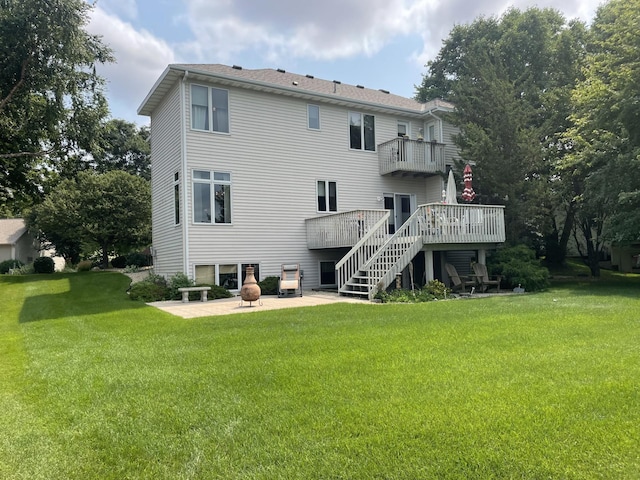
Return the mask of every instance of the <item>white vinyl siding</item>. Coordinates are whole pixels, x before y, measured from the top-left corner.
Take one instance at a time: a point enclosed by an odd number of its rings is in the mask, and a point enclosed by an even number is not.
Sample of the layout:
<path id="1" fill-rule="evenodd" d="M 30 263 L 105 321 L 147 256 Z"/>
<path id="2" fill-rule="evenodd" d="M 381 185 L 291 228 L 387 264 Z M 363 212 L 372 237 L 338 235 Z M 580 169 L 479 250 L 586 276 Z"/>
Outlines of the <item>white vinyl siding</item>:
<path id="1" fill-rule="evenodd" d="M 189 128 L 187 134 L 188 181 L 182 182 L 189 203 L 184 211 L 193 212 L 193 170 L 228 172 L 232 179 L 232 223 L 224 228 L 212 228 L 210 223 L 194 223 L 189 226 L 189 275 L 195 277 L 195 266 L 241 264 L 250 261 L 259 262 L 261 277 L 281 275 L 281 264 L 300 263 L 304 273 L 304 289 L 319 286 L 319 252 L 307 249 L 305 219 L 328 214 L 318 212 L 317 180 L 336 181 L 339 200 L 337 207 L 341 212 L 358 209 L 383 209 L 383 192 L 408 192 L 416 195 L 418 204 L 425 203 L 426 191 L 424 177 L 383 177 L 379 175 L 377 158 L 366 151 L 349 151 L 349 129 L 344 126 L 350 111 L 345 107 L 321 103 L 322 136 L 308 128 L 308 101 L 231 87 L 229 91 L 229 106 L 233 120 L 233 135 L 207 135 Z M 397 137 L 397 115 L 375 115 L 375 136 L 380 143 Z M 187 98 L 185 110 L 187 125 L 191 125 L 191 100 Z"/>
<path id="2" fill-rule="evenodd" d="M 183 231 L 181 225 L 176 225 L 175 206 L 175 173 L 181 171 L 181 135 L 182 129 L 180 109 L 180 88 L 177 83 L 167 94 L 164 99 L 153 113 L 151 119 L 151 156 L 152 160 L 151 177 L 152 199 L 152 240 L 154 255 L 154 272 L 158 274 L 168 276 L 184 271 L 183 258 Z"/>

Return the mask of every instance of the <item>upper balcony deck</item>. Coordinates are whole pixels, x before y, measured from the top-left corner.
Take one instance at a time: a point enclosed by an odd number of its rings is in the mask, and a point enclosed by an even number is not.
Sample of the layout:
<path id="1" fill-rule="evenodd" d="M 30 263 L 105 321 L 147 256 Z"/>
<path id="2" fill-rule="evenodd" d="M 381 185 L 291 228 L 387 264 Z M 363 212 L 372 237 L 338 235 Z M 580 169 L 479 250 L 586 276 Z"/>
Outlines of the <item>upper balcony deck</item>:
<path id="1" fill-rule="evenodd" d="M 434 175 L 445 171 L 445 145 L 437 142 L 429 142 L 399 137 L 378 145 L 378 149 L 379 169 L 380 175 L 418 175 L 427 176 Z"/>

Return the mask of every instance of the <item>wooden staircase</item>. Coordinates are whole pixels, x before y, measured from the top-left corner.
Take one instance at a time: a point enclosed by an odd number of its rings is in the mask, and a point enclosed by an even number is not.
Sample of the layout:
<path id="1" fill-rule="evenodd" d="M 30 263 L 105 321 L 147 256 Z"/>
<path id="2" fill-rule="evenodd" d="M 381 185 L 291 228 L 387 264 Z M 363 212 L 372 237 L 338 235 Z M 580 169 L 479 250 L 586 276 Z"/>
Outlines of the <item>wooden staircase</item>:
<path id="1" fill-rule="evenodd" d="M 338 277 L 338 290 L 343 295 L 358 297 L 371 300 L 378 291 L 386 289 L 394 279 L 396 275 L 402 272 L 424 245 L 422 233 L 422 219 L 426 217 L 420 206 L 393 236 L 388 236 L 388 215 L 384 217 L 380 224 L 352 248 L 336 266 Z"/>

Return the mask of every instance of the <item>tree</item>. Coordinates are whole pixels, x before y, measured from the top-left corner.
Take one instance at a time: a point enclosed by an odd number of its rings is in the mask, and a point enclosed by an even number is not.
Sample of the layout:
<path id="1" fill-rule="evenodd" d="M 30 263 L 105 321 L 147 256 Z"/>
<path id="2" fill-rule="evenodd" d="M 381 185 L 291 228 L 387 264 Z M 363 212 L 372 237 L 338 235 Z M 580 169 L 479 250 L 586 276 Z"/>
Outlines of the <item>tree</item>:
<path id="1" fill-rule="evenodd" d="M 474 162 L 474 186 L 482 200 L 504 203 L 509 243 L 537 243 L 541 237 L 556 261 L 563 261 L 573 219 L 572 196 L 555 166 L 567 151 L 562 135 L 568 127 L 567 118 L 570 111 L 570 93 L 579 76 L 585 50 L 586 27 L 580 22 L 567 22 L 556 10 L 532 8 L 522 12 L 513 8 L 500 18 L 479 18 L 471 24 L 454 27 L 435 60 L 428 63 L 428 72 L 417 92 L 416 99 L 424 101 L 441 96 L 457 105 L 451 119 L 461 132 L 456 140 L 464 160 Z"/>
<path id="2" fill-rule="evenodd" d="M 134 123 L 119 119 L 112 119 L 101 124 L 97 131 L 97 135 L 89 151 L 79 150 L 73 154 L 66 157 L 59 165 L 58 171 L 61 178 L 73 178 L 81 171 L 92 170 L 102 174 L 112 170 L 120 170 L 150 180 L 150 145 L 149 140 L 150 134 L 149 127 L 145 126 L 139 127 Z"/>
<path id="3" fill-rule="evenodd" d="M 627 242 L 640 240 L 640 185 L 636 182 L 640 175 L 640 64 L 637 59 L 640 48 L 640 0 L 613 0 L 599 8 L 591 27 L 592 40 L 584 80 L 575 87 L 572 99 L 575 108 L 572 117 L 575 126 L 566 133 L 567 142 L 571 142 L 573 149 L 561 166 L 574 178 L 580 232 L 584 237 L 586 249 L 583 253 L 594 277 L 598 275 L 601 250 L 606 241 Z"/>
<path id="4" fill-rule="evenodd" d="M 98 37 L 90 35 L 84 30 L 91 6 L 83 0 L 0 0 L 0 57 L 2 61 L 0 72 L 0 208 L 11 202 L 28 202 L 29 198 L 40 194 L 40 186 L 51 169 L 51 164 L 80 148 L 89 149 L 95 137 L 96 128 L 109 111 L 103 93 L 103 81 L 96 73 L 94 65 L 112 60 L 111 53 Z"/>
<path id="5" fill-rule="evenodd" d="M 133 248 L 144 246 L 150 242 L 151 199 L 149 182 L 143 178 L 120 171 L 111 171 L 103 174 L 97 174 L 93 172 L 80 172 L 76 178 L 63 180 L 47 196 L 42 204 L 35 207 L 30 219 L 30 228 L 39 230 L 44 240 L 55 246 L 57 252 L 72 260 L 77 260 L 77 248 L 87 253 L 100 249 L 103 267 L 108 267 L 108 254 L 129 251 Z"/>

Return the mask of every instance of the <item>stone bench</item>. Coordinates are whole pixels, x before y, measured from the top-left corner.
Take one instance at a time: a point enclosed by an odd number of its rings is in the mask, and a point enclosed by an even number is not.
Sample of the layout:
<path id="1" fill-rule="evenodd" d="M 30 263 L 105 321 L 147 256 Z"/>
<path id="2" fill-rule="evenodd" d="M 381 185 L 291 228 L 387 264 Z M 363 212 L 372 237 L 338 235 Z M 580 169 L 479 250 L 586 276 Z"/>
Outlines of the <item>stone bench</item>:
<path id="1" fill-rule="evenodd" d="M 178 288 L 178 291 L 182 293 L 182 302 L 185 303 L 189 302 L 189 292 L 197 292 L 197 291 L 201 292 L 201 301 L 206 303 L 207 299 L 207 292 L 211 290 L 211 287 L 207 286 L 195 286 L 193 287 L 184 287 Z"/>

